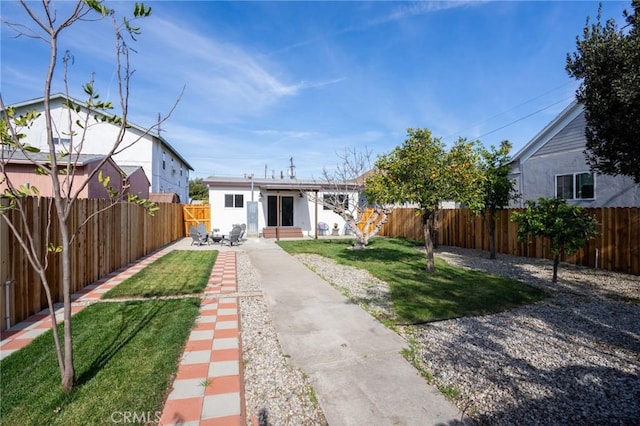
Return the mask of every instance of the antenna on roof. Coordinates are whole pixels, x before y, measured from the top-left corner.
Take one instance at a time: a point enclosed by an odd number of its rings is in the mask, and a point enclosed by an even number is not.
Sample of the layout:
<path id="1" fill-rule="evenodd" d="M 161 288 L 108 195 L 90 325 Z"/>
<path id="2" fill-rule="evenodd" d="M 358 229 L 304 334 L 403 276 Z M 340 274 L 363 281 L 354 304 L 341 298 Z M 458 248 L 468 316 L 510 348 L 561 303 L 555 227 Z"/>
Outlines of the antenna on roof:
<path id="1" fill-rule="evenodd" d="M 293 161 L 293 157 L 291 157 L 290 160 L 289 175 L 290 179 L 294 179 L 295 177 L 295 166 Z"/>
<path id="2" fill-rule="evenodd" d="M 267 163 L 265 163 L 264 176 L 265 179 L 267 179 L 268 170 L 268 166 Z"/>
<path id="3" fill-rule="evenodd" d="M 158 135 L 160 136 L 161 131 L 163 131 L 163 129 L 161 127 L 161 115 L 162 114 L 158 113 L 157 126 L 158 124 L 157 131 Z"/>

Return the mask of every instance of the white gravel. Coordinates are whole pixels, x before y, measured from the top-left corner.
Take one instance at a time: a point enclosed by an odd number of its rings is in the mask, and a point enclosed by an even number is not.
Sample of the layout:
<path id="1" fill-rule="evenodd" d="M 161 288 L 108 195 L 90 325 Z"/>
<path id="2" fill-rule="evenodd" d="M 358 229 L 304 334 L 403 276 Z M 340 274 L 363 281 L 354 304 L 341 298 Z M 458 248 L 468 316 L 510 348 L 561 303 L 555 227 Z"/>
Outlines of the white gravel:
<path id="1" fill-rule="evenodd" d="M 296 369 L 289 364 L 279 344 L 276 331 L 271 321 L 269 311 L 262 295 L 259 277 L 251 264 L 247 254 L 239 251 L 237 257 L 238 288 L 240 296 L 241 333 L 242 341 L 242 357 L 244 376 L 247 425 L 327 425 L 326 421 L 316 399 L 312 387 L 303 372 Z"/>
<path id="2" fill-rule="evenodd" d="M 608 424 L 640 425 L 640 278 L 561 264 L 558 284 L 551 284 L 551 265 L 549 261 L 501 255 L 494 261 L 487 259 L 487 252 L 446 247 L 437 251 L 437 255 L 456 265 L 484 270 L 515 278 L 546 290 L 552 295 L 542 302 L 491 315 L 443 321 L 419 326 L 400 327 L 399 333 L 412 342 L 423 370 L 432 374 L 434 384 L 461 392 L 455 401 L 460 408 L 480 424 L 502 425 L 541 424 Z M 299 255 L 302 261 L 367 310 L 382 319 L 393 318 L 387 285 L 363 271 L 339 265 L 328 259 L 313 255 Z"/>

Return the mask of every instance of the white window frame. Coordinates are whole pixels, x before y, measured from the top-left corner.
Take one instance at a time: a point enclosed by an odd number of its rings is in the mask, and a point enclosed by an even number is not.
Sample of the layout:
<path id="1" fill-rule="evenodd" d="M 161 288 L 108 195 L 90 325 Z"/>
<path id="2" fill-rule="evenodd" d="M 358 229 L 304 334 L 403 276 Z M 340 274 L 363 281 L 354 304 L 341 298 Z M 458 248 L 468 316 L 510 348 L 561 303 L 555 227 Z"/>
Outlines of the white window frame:
<path id="1" fill-rule="evenodd" d="M 227 194 L 224 194 L 224 208 L 230 209 L 233 208 L 233 209 L 240 208 L 244 208 L 244 194 L 240 194 L 231 193 Z M 233 206 L 227 206 L 226 197 L 228 196 L 232 196 L 233 204 Z M 238 195 L 242 197 L 242 203 L 241 205 L 237 205 L 236 203 Z"/>
<path id="2" fill-rule="evenodd" d="M 596 178 L 597 174 L 590 171 L 582 171 L 580 172 L 572 173 L 556 174 L 554 177 L 554 181 L 555 197 L 559 197 L 558 190 L 558 177 L 565 176 L 572 176 L 572 182 L 573 186 L 572 190 L 572 198 L 565 198 L 568 200 L 578 201 L 581 200 L 587 200 L 587 201 L 596 199 Z M 577 192 L 577 176 L 583 174 L 589 174 L 593 175 L 593 186 L 594 184 L 593 193 L 593 197 L 589 198 L 576 198 Z"/>

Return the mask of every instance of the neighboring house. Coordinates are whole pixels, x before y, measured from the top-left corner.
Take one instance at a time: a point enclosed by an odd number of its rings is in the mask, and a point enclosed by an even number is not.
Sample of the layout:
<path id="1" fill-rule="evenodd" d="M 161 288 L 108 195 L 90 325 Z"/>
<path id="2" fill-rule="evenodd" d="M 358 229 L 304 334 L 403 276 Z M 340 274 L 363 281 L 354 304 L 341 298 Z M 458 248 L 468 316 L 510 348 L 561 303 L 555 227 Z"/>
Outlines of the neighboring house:
<path id="1" fill-rule="evenodd" d="M 149 199 L 150 191 L 149 191 L 151 184 L 148 179 L 144 170 L 141 166 L 122 166 L 120 167 L 124 174 L 128 187 L 127 192 L 143 199 Z"/>
<path id="2" fill-rule="evenodd" d="M 337 214 L 323 206 L 322 199 L 337 193 L 349 197 L 348 203 L 358 203 L 360 189 L 355 184 L 351 192 L 336 191 L 334 186 L 325 181 L 302 179 L 269 179 L 218 177 L 209 177 L 203 180 L 209 189 L 209 202 L 211 210 L 211 226 L 222 234 L 228 233 L 234 224 L 247 224 L 247 235 L 261 235 L 267 238 L 276 237 L 276 229 L 279 237 L 316 236 L 318 222 L 324 222 L 331 228 L 338 223 L 339 234 L 343 235 L 345 231 L 345 221 Z"/>
<path id="3" fill-rule="evenodd" d="M 10 158 L 5 157 L 6 153 L 2 153 L 0 160 L 4 163 L 5 173 L 14 186 L 28 185 L 36 188 L 41 196 L 52 196 L 53 192 L 51 179 L 49 176 L 36 174 L 34 164 L 20 152 L 14 152 Z M 149 191 L 148 181 L 142 169 L 128 175 L 110 158 L 101 168 L 102 175 L 110 178 L 109 184 L 113 191 L 121 191 L 124 184 L 130 188 L 125 192 L 137 194 L 144 198 L 148 197 Z M 88 177 L 98 166 L 103 159 L 103 155 L 81 154 L 72 159 L 75 164 L 73 180 L 68 180 L 66 175 L 60 175 L 60 180 L 64 191 L 65 181 L 71 184 L 72 188 L 78 188 L 87 181 Z M 97 173 L 82 190 L 78 198 L 110 198 L 107 190 L 98 179 Z M 31 158 L 38 163 L 48 163 L 50 158 L 49 153 L 30 153 Z M 0 193 L 7 189 L 7 182 L 1 182 L 0 187 Z M 59 159 L 59 166 L 63 167 L 67 159 Z"/>
<path id="4" fill-rule="evenodd" d="M 541 197 L 552 198 L 557 196 L 584 207 L 640 207 L 640 185 L 635 184 L 631 178 L 624 176 L 610 176 L 591 172 L 584 153 L 586 146 L 586 138 L 585 134 L 586 122 L 582 104 L 574 101 L 517 153 L 511 160 L 511 177 L 516 180 L 517 188 L 523 197 L 513 206 L 523 206 L 525 201 L 537 199 Z"/>
<path id="5" fill-rule="evenodd" d="M 194 169 L 160 134 L 145 129 L 128 121 L 128 127 L 121 147 L 125 147 L 140 138 L 134 145 L 113 156 L 116 163 L 122 167 L 129 166 L 141 166 L 147 177 L 150 177 L 151 192 L 166 192 L 178 194 L 181 202 L 188 203 L 188 193 L 189 171 Z M 68 99 L 80 106 L 85 103 L 61 94 L 55 94 L 50 97 L 51 115 L 55 131 L 53 136 L 55 144 L 60 145 L 61 149 L 67 148 L 71 142 L 70 130 L 76 133 L 73 139 L 75 145 L 79 144 L 83 129 L 74 124 L 74 128 L 69 130 L 69 122 L 75 123 L 78 119 L 83 120 L 84 116 L 64 106 Z M 97 123 L 92 117 L 86 129 L 86 136 L 81 150 L 82 154 L 97 154 L 106 155 L 111 148 L 120 130 L 120 126 L 106 122 Z M 28 136 L 22 141 L 48 152 L 46 128 L 44 116 L 40 115 L 30 127 L 21 130 Z M 12 105 L 16 110 L 16 115 L 29 111 L 44 112 L 44 102 L 42 97 Z M 92 111 L 99 119 L 112 116 L 108 112 Z M 82 111 L 86 110 L 83 106 Z"/>

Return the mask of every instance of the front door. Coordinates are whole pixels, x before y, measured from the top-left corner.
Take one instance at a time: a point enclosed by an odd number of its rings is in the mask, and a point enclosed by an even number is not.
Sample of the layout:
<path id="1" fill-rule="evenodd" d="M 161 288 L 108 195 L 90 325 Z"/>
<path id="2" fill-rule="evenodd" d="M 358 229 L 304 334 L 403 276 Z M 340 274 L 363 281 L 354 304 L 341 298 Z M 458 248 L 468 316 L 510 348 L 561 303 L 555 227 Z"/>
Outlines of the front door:
<path id="1" fill-rule="evenodd" d="M 293 226 L 294 210 L 294 197 L 290 196 L 280 196 L 280 208 L 278 208 L 278 196 L 273 195 L 269 195 L 267 202 L 267 226 Z M 280 213 L 280 223 L 278 223 L 278 213 Z"/>

